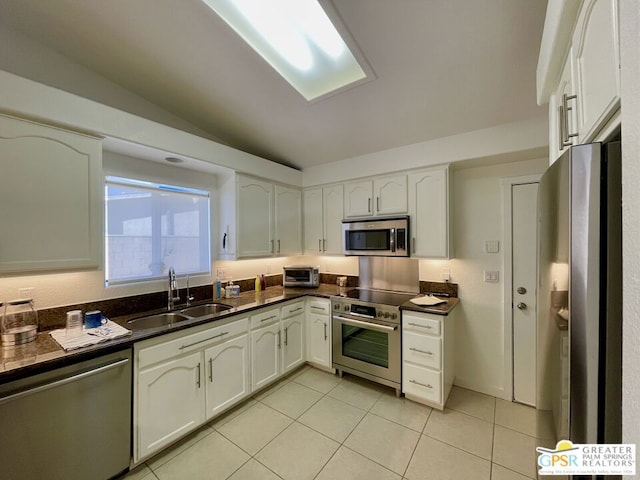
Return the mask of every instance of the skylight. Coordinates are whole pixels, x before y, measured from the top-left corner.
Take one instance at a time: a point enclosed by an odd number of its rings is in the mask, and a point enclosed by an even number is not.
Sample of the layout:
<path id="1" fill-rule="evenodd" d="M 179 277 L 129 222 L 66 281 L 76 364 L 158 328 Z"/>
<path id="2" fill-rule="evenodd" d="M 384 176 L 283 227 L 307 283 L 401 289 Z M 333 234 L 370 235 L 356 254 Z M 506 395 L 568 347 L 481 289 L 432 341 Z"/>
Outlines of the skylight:
<path id="1" fill-rule="evenodd" d="M 221 17 L 257 52 L 301 94 L 308 100 L 312 100 L 356 82 L 362 81 L 368 77 L 317 0 L 202 0 Z"/>

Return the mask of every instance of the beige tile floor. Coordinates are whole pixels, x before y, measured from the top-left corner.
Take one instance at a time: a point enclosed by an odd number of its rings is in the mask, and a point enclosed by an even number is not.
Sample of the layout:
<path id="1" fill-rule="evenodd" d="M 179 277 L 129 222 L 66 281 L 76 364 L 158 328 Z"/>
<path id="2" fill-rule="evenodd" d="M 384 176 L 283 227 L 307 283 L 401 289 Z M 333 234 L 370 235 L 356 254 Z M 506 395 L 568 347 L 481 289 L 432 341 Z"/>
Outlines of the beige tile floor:
<path id="1" fill-rule="evenodd" d="M 535 446 L 553 444 L 548 417 L 534 409 L 454 386 L 443 413 L 405 399 L 396 398 L 393 390 L 347 375 L 343 378 L 305 366 L 207 425 L 127 474 L 122 480 L 248 479 L 323 480 L 433 479 L 522 480 L 536 478 Z"/>

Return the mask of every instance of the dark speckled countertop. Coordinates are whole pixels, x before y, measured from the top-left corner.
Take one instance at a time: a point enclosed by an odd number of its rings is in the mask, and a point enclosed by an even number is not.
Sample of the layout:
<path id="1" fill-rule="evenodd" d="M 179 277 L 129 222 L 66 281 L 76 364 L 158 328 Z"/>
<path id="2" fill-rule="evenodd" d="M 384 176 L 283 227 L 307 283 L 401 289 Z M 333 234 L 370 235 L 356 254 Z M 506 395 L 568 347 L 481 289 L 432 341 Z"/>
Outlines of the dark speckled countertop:
<path id="1" fill-rule="evenodd" d="M 271 287 L 261 292 L 248 291 L 235 298 L 224 298 L 214 301 L 234 307 L 215 316 L 189 320 L 154 328 L 132 330 L 132 335 L 71 351 L 66 352 L 53 340 L 48 332 L 40 332 L 34 342 L 14 347 L 0 346 L 0 384 L 75 363 L 130 347 L 136 342 L 206 323 L 212 323 L 239 314 L 267 306 L 307 296 L 314 296 L 328 298 L 344 293 L 353 287 L 339 287 L 328 284 L 322 284 L 317 288 L 284 288 L 280 286 Z M 408 303 L 403 305 L 401 309 L 445 315 L 458 303 L 458 298 L 450 298 L 446 305 L 424 308 Z M 167 311 L 165 310 L 154 310 L 110 319 L 126 327 L 129 319 Z M 213 303 L 209 300 L 201 303 Z"/>

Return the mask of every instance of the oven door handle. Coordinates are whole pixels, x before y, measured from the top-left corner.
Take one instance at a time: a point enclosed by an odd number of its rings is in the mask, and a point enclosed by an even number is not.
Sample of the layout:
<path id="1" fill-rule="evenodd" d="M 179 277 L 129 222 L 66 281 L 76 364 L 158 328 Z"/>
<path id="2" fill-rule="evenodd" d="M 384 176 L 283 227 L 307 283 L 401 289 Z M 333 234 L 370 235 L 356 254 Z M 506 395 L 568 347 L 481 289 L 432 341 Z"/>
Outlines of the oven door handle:
<path id="1" fill-rule="evenodd" d="M 340 316 L 334 316 L 333 318 L 345 324 L 358 327 L 363 327 L 372 330 L 382 332 L 393 332 L 397 330 L 398 326 L 388 326 L 382 325 L 375 323 L 366 322 L 358 320 L 351 319 Z"/>

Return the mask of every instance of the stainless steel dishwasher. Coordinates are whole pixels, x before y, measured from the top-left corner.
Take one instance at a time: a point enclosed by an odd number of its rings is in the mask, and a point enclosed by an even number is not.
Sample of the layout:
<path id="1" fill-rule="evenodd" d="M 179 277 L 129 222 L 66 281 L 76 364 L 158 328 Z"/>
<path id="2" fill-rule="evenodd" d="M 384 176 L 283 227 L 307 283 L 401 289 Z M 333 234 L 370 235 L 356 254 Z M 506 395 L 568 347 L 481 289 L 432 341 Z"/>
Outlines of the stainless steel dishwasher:
<path id="1" fill-rule="evenodd" d="M 131 448 L 131 349 L 126 349 L 0 386 L 0 480 L 60 479 L 90 479 L 101 480 L 113 477 L 129 467 Z"/>

